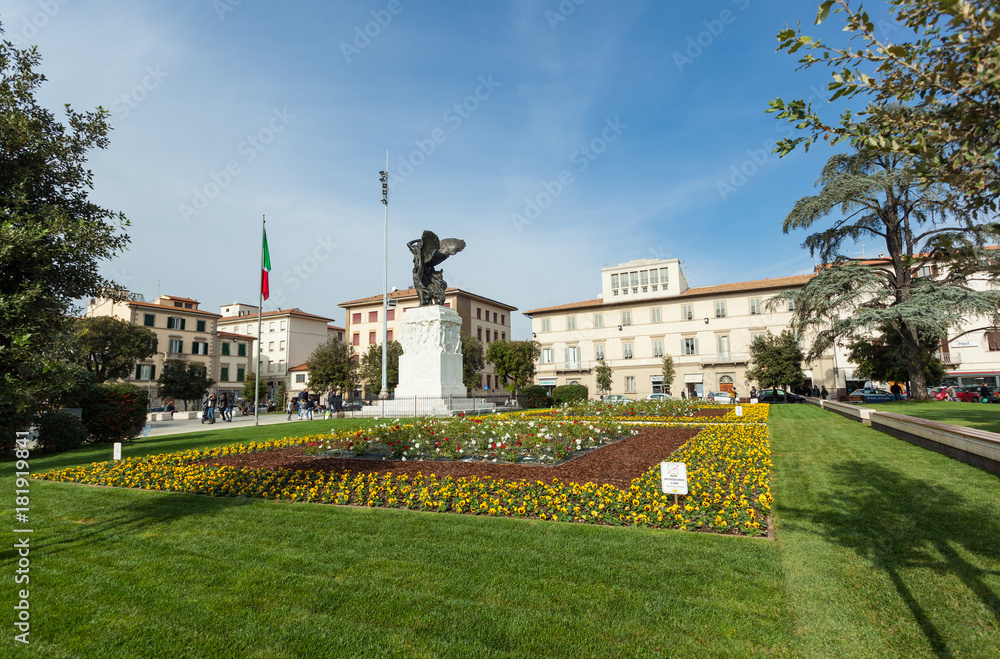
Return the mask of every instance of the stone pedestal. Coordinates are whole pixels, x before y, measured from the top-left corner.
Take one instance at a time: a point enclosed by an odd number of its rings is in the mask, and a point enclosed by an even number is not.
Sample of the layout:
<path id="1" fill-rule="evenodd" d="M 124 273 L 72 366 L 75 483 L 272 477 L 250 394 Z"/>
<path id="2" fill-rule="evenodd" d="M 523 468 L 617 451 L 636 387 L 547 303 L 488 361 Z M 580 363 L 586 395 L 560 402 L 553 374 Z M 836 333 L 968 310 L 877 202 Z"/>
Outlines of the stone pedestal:
<path id="1" fill-rule="evenodd" d="M 399 383 L 394 391 L 395 398 L 449 398 L 453 396 L 466 397 L 466 388 L 464 384 L 460 334 L 461 318 L 457 312 L 444 306 L 424 306 L 407 309 L 400 321 L 398 339 L 404 351 L 399 360 Z"/>

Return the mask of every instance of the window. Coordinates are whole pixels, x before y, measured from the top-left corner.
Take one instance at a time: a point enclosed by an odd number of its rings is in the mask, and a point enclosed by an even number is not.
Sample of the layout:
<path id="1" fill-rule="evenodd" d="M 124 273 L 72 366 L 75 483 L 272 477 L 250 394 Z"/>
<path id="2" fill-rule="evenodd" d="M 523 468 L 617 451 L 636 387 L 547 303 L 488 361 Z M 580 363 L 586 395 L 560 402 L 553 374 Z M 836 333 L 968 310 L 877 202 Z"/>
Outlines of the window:
<path id="1" fill-rule="evenodd" d="M 648 271 L 644 270 L 639 272 L 640 278 L 640 285 L 645 286 L 649 285 Z"/>
<path id="2" fill-rule="evenodd" d="M 659 283 L 658 278 L 658 270 L 654 269 L 649 271 L 650 284 L 656 285 Z"/>
<path id="3" fill-rule="evenodd" d="M 369 334 L 369 344 L 375 344 L 376 342 L 376 332 L 374 331 L 370 331 Z"/>
<path id="4" fill-rule="evenodd" d="M 500 337 L 501 337 L 500 340 L 502 341 L 506 341 L 506 336 L 505 332 L 501 332 Z"/>
<path id="5" fill-rule="evenodd" d="M 501 325 L 505 325 L 505 314 L 501 314 L 500 317 L 500 323 Z"/>
<path id="6" fill-rule="evenodd" d="M 306 378 L 305 374 L 296 374 L 295 378 L 295 382 L 304 384 Z"/>
<path id="7" fill-rule="evenodd" d="M 476 311 L 476 315 L 477 319 L 482 319 L 482 309 L 478 307 L 477 307 Z"/>
<path id="8" fill-rule="evenodd" d="M 621 324 L 624 326 L 632 324 L 631 311 L 629 310 L 624 310 L 621 314 Z"/>
<path id="9" fill-rule="evenodd" d="M 286 329 L 286 321 L 280 321 L 280 331 L 284 332 Z"/>
<path id="10" fill-rule="evenodd" d="M 192 309 L 193 308 L 193 304 L 191 303 L 184 303 L 184 307 L 188 309 Z"/>
<path id="11" fill-rule="evenodd" d="M 377 310 L 375 311 L 369 311 L 368 316 L 368 321 L 369 323 L 378 322 L 378 312 Z"/>
<path id="12" fill-rule="evenodd" d="M 181 330 L 185 330 L 185 319 L 176 317 L 167 317 L 167 329 Z"/>
<path id="13" fill-rule="evenodd" d="M 491 386 L 491 375 L 487 374 L 486 377 L 486 389 L 489 390 Z"/>
<path id="14" fill-rule="evenodd" d="M 682 355 L 693 355 L 698 354 L 697 338 L 683 338 L 682 341 Z"/>
<path id="15" fill-rule="evenodd" d="M 566 321 L 566 326 L 567 330 L 576 330 L 576 316 L 567 316 Z"/>
<path id="16" fill-rule="evenodd" d="M 394 340 L 393 337 L 393 330 L 389 329 L 391 330 L 387 330 L 387 342 L 390 342 Z"/>
<path id="17" fill-rule="evenodd" d="M 718 355 L 720 359 L 728 360 L 730 352 L 729 345 L 729 335 L 719 336 L 718 335 L 717 340 Z"/>
<path id="18" fill-rule="evenodd" d="M 623 342 L 622 347 L 623 345 L 623 359 L 631 359 L 633 356 L 633 342 Z"/>
<path id="19" fill-rule="evenodd" d="M 553 359 L 553 348 L 545 348 L 541 350 L 540 357 L 540 363 L 552 363 Z"/>
<path id="20" fill-rule="evenodd" d="M 274 342 L 272 341 L 271 340 L 268 344 L 268 351 L 271 352 L 274 350 Z"/>
<path id="21" fill-rule="evenodd" d="M 245 357 L 247 354 L 247 345 L 243 343 L 239 343 L 241 344 L 238 344 L 238 356 Z"/>
<path id="22" fill-rule="evenodd" d="M 661 307 L 652 307 L 650 314 L 652 323 L 660 323 L 662 319 L 661 318 Z"/>
<path id="23" fill-rule="evenodd" d="M 635 382 L 635 376 L 625 376 L 625 389 L 626 393 L 636 393 Z"/>
<path id="24" fill-rule="evenodd" d="M 565 357 L 566 367 L 575 369 L 579 367 L 579 347 L 575 346 L 565 348 Z"/>
<path id="25" fill-rule="evenodd" d="M 726 305 L 725 301 L 716 301 L 714 307 L 715 305 L 715 318 L 726 318 Z"/>
<path id="26" fill-rule="evenodd" d="M 183 350 L 183 341 L 176 339 L 169 339 L 169 353 L 181 353 Z"/>
<path id="27" fill-rule="evenodd" d="M 493 340 L 496 341 L 498 337 L 498 330 L 493 330 Z"/>
<path id="28" fill-rule="evenodd" d="M 757 339 L 764 336 L 764 333 L 760 332 L 753 332 L 751 335 L 751 343 L 753 343 Z"/>
<path id="29" fill-rule="evenodd" d="M 653 340 L 653 356 L 656 358 L 661 358 L 664 356 L 663 345 L 663 340 Z"/>
<path id="30" fill-rule="evenodd" d="M 693 320 L 693 305 L 682 305 L 682 320 Z"/>
<path id="31" fill-rule="evenodd" d="M 136 369 L 135 379 L 149 381 L 155 379 L 155 365 L 145 364 L 137 364 Z"/>
<path id="32" fill-rule="evenodd" d="M 761 315 L 762 311 L 761 302 L 761 298 L 751 298 L 749 301 L 750 315 Z"/>
<path id="33" fill-rule="evenodd" d="M 395 320 L 395 309 L 388 309 L 386 313 L 386 317 L 387 321 L 391 321 Z"/>
<path id="34" fill-rule="evenodd" d="M 986 332 L 985 334 L 987 341 L 987 346 L 989 351 L 996 351 L 1000 350 L 1000 332 Z"/>
<path id="35" fill-rule="evenodd" d="M 357 312 L 352 314 L 352 323 L 356 324 L 361 323 L 362 314 L 359 312 Z"/>
<path id="36" fill-rule="evenodd" d="M 482 327 L 477 327 L 477 339 L 481 341 L 482 341 Z"/>
<path id="37" fill-rule="evenodd" d="M 155 326 L 155 314 L 144 314 L 144 326 L 151 327 Z"/>
<path id="38" fill-rule="evenodd" d="M 638 271 L 633 271 L 629 273 L 630 285 L 634 287 L 638 286 L 639 281 L 638 276 Z"/>
<path id="39" fill-rule="evenodd" d="M 615 289 L 619 288 L 619 275 L 617 274 L 612 274 L 611 277 L 611 287 Z"/>
<path id="40" fill-rule="evenodd" d="M 279 348 L 278 346 L 279 351 L 284 351 L 285 349 L 285 342 L 284 340 L 280 340 L 279 343 Z"/>
<path id="41" fill-rule="evenodd" d="M 230 356 L 230 343 L 227 341 L 223 341 L 221 344 L 221 354 L 224 356 Z"/>
<path id="42" fill-rule="evenodd" d="M 229 381 L 229 367 L 220 367 L 220 381 Z"/>
<path id="43" fill-rule="evenodd" d="M 197 355 L 208 355 L 208 343 L 204 342 L 192 341 L 192 354 Z"/>
<path id="44" fill-rule="evenodd" d="M 352 344 L 356 346 L 360 345 L 360 335 L 358 332 L 354 332 L 352 336 Z"/>
<path id="45" fill-rule="evenodd" d="M 269 325 L 269 332 L 275 332 L 275 324 L 274 322 L 270 322 Z"/>
<path id="46" fill-rule="evenodd" d="M 666 268 L 660 268 L 660 282 L 665 288 L 669 282 L 668 269 Z"/>
<path id="47" fill-rule="evenodd" d="M 497 323 L 497 316 L 498 316 L 497 312 L 493 312 L 493 322 L 496 323 Z"/>
<path id="48" fill-rule="evenodd" d="M 795 301 L 792 299 L 788 299 L 788 303 L 787 305 L 788 311 L 794 311 L 795 309 Z"/>
<path id="49" fill-rule="evenodd" d="M 196 331 L 202 333 L 206 332 L 206 321 L 202 320 L 197 320 L 196 323 Z"/>
<path id="50" fill-rule="evenodd" d="M 550 332 L 550 319 L 544 317 L 541 321 L 541 332 Z"/>
<path id="51" fill-rule="evenodd" d="M 603 328 L 603 313 L 595 313 L 593 323 L 594 321 L 594 328 Z"/>
<path id="52" fill-rule="evenodd" d="M 596 344 L 595 347 L 595 360 L 601 360 L 605 359 L 605 344 Z"/>
<path id="53" fill-rule="evenodd" d="M 241 382 L 245 381 L 245 369 L 241 367 L 240 367 L 238 368 L 237 369 L 237 382 Z"/>
<path id="54" fill-rule="evenodd" d="M 184 307 L 182 302 L 174 301 L 174 306 L 180 308 Z"/>

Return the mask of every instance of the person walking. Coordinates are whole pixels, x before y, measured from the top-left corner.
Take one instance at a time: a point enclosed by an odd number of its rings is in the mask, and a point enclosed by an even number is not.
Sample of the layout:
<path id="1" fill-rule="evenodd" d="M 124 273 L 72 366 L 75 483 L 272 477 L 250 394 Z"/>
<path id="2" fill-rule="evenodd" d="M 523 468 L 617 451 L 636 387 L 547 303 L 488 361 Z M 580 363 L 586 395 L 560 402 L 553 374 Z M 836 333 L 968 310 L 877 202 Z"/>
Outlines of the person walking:
<path id="1" fill-rule="evenodd" d="M 309 397 L 306 402 L 306 420 L 313 420 L 314 411 L 316 404 L 315 398 Z"/>
<path id="2" fill-rule="evenodd" d="M 821 389 L 820 394 L 822 399 L 825 400 L 828 398 L 828 391 L 824 385 Z"/>
<path id="3" fill-rule="evenodd" d="M 295 409 L 296 403 L 295 399 L 290 398 L 286 406 L 287 416 L 287 421 L 291 421 L 292 414 Z"/>
<path id="4" fill-rule="evenodd" d="M 981 386 L 979 390 L 980 397 L 980 401 L 984 403 L 988 403 L 990 395 L 990 390 L 988 386 L 984 382 Z"/>

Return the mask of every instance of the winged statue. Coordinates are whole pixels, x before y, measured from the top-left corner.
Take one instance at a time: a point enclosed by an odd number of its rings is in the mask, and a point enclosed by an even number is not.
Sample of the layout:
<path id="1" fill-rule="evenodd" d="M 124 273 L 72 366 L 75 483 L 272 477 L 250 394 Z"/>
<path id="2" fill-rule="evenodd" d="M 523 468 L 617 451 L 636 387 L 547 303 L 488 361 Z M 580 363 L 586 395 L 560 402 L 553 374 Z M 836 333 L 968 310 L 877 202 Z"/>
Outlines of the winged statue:
<path id="1" fill-rule="evenodd" d="M 449 257 L 462 251 L 466 245 L 465 240 L 450 238 L 441 240 L 433 231 L 424 230 L 420 239 L 409 241 L 407 246 L 413 255 L 413 282 L 419 298 L 420 306 L 443 305 L 445 301 L 445 290 L 447 285 L 443 278 L 442 271 L 434 268 Z"/>

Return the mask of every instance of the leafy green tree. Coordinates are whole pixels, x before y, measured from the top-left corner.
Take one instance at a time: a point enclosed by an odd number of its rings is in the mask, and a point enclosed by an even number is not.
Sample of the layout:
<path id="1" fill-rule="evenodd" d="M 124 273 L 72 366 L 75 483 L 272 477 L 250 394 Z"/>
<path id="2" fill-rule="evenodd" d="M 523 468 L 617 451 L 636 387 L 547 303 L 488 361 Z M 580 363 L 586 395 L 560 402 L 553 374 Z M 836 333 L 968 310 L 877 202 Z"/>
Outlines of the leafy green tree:
<path id="1" fill-rule="evenodd" d="M 901 340 L 898 333 L 890 327 L 886 327 L 873 338 L 853 341 L 848 344 L 849 358 L 858 367 L 855 372 L 855 378 L 868 379 L 885 382 L 909 382 L 909 374 Z M 940 344 L 936 337 L 921 337 L 919 358 L 922 363 L 925 382 L 929 384 L 939 382 L 945 377 L 946 369 L 936 354 Z M 915 394 L 912 384 L 909 388 L 911 397 Z"/>
<path id="2" fill-rule="evenodd" d="M 613 383 L 613 371 L 610 365 L 602 358 L 598 363 L 594 370 L 598 391 L 599 395 L 604 394 L 611 390 Z"/>
<path id="3" fill-rule="evenodd" d="M 772 100 L 768 109 L 808 134 L 780 141 L 776 150 L 784 156 L 801 143 L 805 149 L 821 139 L 833 144 L 848 142 L 855 148 L 872 149 L 918 157 L 914 164 L 925 182 L 946 182 L 962 199 L 963 205 L 970 211 L 996 212 L 1000 193 L 1000 100 L 998 15 L 996 0 L 889 0 L 889 9 L 896 26 L 913 34 L 909 40 L 893 43 L 879 38 L 877 25 L 858 3 L 856 10 L 849 0 L 827 0 L 820 4 L 815 24 L 821 24 L 832 12 L 843 14 L 847 36 L 840 47 L 787 27 L 778 34 L 779 48 L 791 54 L 801 51 L 800 70 L 820 65 L 833 69 L 828 101 L 860 98 L 868 100 L 864 108 L 845 109 L 837 120 L 824 116 L 806 100 Z M 862 47 L 851 47 L 851 40 Z"/>
<path id="4" fill-rule="evenodd" d="M 361 380 L 364 384 L 367 392 L 377 394 L 381 392 L 382 372 L 382 345 L 371 344 L 361 359 L 359 372 Z M 402 345 L 397 341 L 391 341 L 386 345 L 387 363 L 386 376 L 387 388 L 391 393 L 399 383 L 399 358 L 403 353 Z"/>
<path id="5" fill-rule="evenodd" d="M 204 398 L 215 381 L 207 376 L 207 367 L 199 362 L 173 359 L 165 361 L 158 382 L 158 395 L 162 398 L 173 398 L 185 401 L 185 410 L 187 410 L 192 402 L 196 403 Z"/>
<path id="6" fill-rule="evenodd" d="M 801 386 L 806 381 L 801 366 L 804 359 L 804 354 L 794 333 L 785 329 L 780 335 L 775 336 L 771 332 L 755 337 L 750 346 L 750 357 L 751 367 L 746 370 L 745 378 L 757 382 L 761 389 L 772 388 L 788 389 Z"/>
<path id="7" fill-rule="evenodd" d="M 310 389 L 318 394 L 327 390 L 331 390 L 342 395 L 349 395 L 354 389 L 358 380 L 358 368 L 353 347 L 336 337 L 332 337 L 316 348 L 310 355 L 308 361 Z"/>
<path id="8" fill-rule="evenodd" d="M 255 372 L 246 372 L 244 381 L 241 390 L 241 396 L 252 404 L 255 399 L 256 393 L 256 384 L 257 378 Z M 267 388 L 264 388 L 261 393 L 265 393 Z"/>
<path id="9" fill-rule="evenodd" d="M 926 398 L 925 355 L 922 341 L 945 341 L 952 329 L 979 317 L 985 321 L 982 330 L 995 325 L 1000 292 L 992 289 L 977 292 L 972 284 L 976 276 L 993 277 L 996 272 L 996 257 L 980 247 L 979 227 L 966 220 L 949 215 L 935 187 L 921 184 L 901 156 L 867 150 L 852 154 L 839 154 L 829 159 L 820 178 L 820 193 L 800 199 L 783 222 L 784 231 L 809 228 L 830 214 L 836 214 L 831 226 L 808 236 L 803 245 L 829 265 L 798 291 L 781 294 L 768 303 L 772 308 L 781 297 L 796 300 L 792 326 L 799 335 L 813 338 L 807 358 L 813 361 L 838 342 L 870 341 L 882 331 L 896 332 L 912 390 L 917 398 Z M 840 255 L 843 243 L 863 238 L 883 242 L 885 249 L 885 266 L 863 264 Z M 969 255 L 968 259 L 952 259 L 949 255 L 960 251 Z"/>
<path id="10" fill-rule="evenodd" d="M 482 342 L 467 333 L 462 332 L 460 336 L 463 361 L 463 382 L 468 390 L 477 390 L 480 386 L 479 380 L 481 372 L 485 366 L 485 357 L 484 348 Z"/>
<path id="11" fill-rule="evenodd" d="M 59 123 L 51 112 L 37 104 L 35 97 L 46 78 L 35 70 L 41 61 L 35 48 L 19 49 L 7 40 L 0 42 L 0 274 L 0 402 L 0 432 L 12 440 L 16 424 L 36 406 L 35 387 L 62 358 L 49 348 L 68 329 L 75 299 L 103 294 L 121 298 L 114 285 L 99 274 L 99 263 L 122 252 L 130 240 L 122 230 L 129 225 L 124 216 L 96 205 L 89 198 L 93 178 L 85 163 L 90 150 L 108 147 L 109 116 L 103 109 L 80 113 L 66 106 L 66 124 Z"/>
<path id="12" fill-rule="evenodd" d="M 146 327 L 136 325 L 116 318 L 105 316 L 78 319 L 76 341 L 82 357 L 81 364 L 94 375 L 96 382 L 105 382 L 111 379 L 127 379 L 138 362 L 156 354 L 158 342 L 156 334 Z"/>
<path id="13" fill-rule="evenodd" d="M 663 377 L 663 387 L 669 391 L 676 376 L 676 369 L 672 357 L 668 355 L 663 358 L 661 369 L 661 373 Z"/>
<path id="14" fill-rule="evenodd" d="M 534 375 L 536 361 L 540 355 L 540 345 L 534 341 L 494 341 L 489 344 L 486 355 L 486 361 L 494 365 L 494 372 L 504 388 L 514 394 L 522 387 L 529 383 Z"/>
<path id="15" fill-rule="evenodd" d="M 277 386 L 275 404 L 278 410 L 284 410 L 287 403 L 286 397 L 287 391 L 286 383 L 283 379 Z"/>

